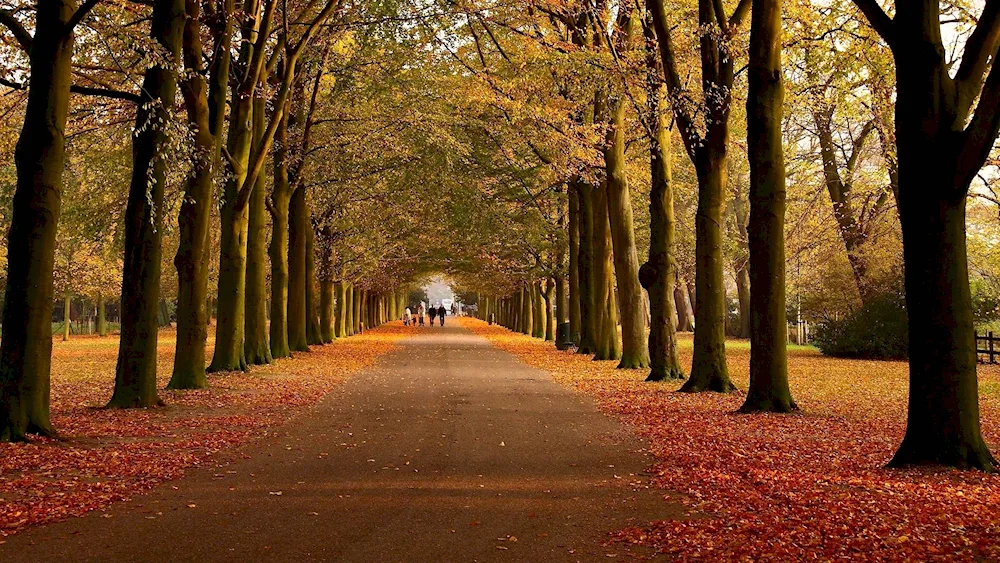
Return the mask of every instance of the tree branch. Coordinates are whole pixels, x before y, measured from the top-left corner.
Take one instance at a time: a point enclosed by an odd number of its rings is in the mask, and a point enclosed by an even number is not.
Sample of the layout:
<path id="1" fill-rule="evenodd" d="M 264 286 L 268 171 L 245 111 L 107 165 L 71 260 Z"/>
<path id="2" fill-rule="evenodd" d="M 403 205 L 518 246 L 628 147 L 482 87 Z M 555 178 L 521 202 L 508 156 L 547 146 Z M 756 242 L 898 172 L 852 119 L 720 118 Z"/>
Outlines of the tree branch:
<path id="1" fill-rule="evenodd" d="M 82 4 L 81 4 L 71 17 L 67 23 L 65 28 L 69 31 L 72 31 L 91 11 L 101 0 L 87 0 Z"/>
<path id="2" fill-rule="evenodd" d="M 993 64 L 986 81 L 974 115 L 969 125 L 961 134 L 961 139 L 958 145 L 956 189 L 966 190 L 988 158 L 1000 130 L 1000 65 Z"/>
<path id="3" fill-rule="evenodd" d="M 750 11 L 751 5 L 751 0 L 740 0 L 740 1 L 728 21 L 728 30 L 734 30 L 740 27 L 745 20 L 746 17 Z M 724 17 L 724 12 L 719 13 L 720 23 Z"/>
<path id="4" fill-rule="evenodd" d="M 865 16 L 869 24 L 891 48 L 895 41 L 894 37 L 895 33 L 893 21 L 875 0 L 853 0 L 854 4 Z"/>
<path id="5" fill-rule="evenodd" d="M 142 102 L 141 96 L 133 93 L 107 88 L 87 87 L 74 84 L 70 88 L 70 92 L 82 95 L 103 97 L 122 100 L 132 102 L 138 104 Z M 0 86 L 5 86 L 14 90 L 27 90 L 27 85 L 3 78 L 0 78 Z"/>
<path id="6" fill-rule="evenodd" d="M 12 33 L 20 46 L 26 53 L 30 53 L 31 45 L 33 39 L 31 35 L 14 15 L 12 10 L 0 9 L 0 23 Z"/>
<path id="7" fill-rule="evenodd" d="M 688 97 L 681 83 L 674 54 L 666 13 L 662 0 L 646 0 L 647 6 L 653 16 L 653 25 L 658 44 L 668 92 L 671 98 L 671 106 L 686 149 L 693 161 L 696 157 L 697 147 L 701 145 L 701 138 L 693 124 L 693 120 L 685 106 Z"/>
<path id="8" fill-rule="evenodd" d="M 959 68 L 956 74 L 955 79 L 960 99 L 959 116 L 967 116 L 978 94 L 989 67 L 990 59 L 995 56 L 1000 35 L 1000 0 L 987 0 L 981 16 L 973 32 L 967 41 Z"/>

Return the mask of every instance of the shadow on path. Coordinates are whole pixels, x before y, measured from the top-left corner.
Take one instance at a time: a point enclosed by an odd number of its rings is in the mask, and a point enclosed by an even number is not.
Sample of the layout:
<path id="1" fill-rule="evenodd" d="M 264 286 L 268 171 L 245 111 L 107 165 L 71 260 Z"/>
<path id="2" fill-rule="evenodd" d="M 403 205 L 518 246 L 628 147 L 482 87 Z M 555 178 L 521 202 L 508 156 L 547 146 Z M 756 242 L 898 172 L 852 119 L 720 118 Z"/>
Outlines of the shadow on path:
<path id="1" fill-rule="evenodd" d="M 11 537 L 0 548 L 0 561 L 481 561 L 622 560 L 649 554 L 623 545 L 603 546 L 609 531 L 682 515 L 682 507 L 664 500 L 664 492 L 646 488 L 649 479 L 639 476 L 650 461 L 637 451 L 643 446 L 623 425 L 604 416 L 585 398 L 555 383 L 547 374 L 524 365 L 458 326 L 419 329 L 375 366 L 355 376 L 313 408 L 225 461 L 220 460 L 130 501 L 74 520 L 32 529 Z"/>

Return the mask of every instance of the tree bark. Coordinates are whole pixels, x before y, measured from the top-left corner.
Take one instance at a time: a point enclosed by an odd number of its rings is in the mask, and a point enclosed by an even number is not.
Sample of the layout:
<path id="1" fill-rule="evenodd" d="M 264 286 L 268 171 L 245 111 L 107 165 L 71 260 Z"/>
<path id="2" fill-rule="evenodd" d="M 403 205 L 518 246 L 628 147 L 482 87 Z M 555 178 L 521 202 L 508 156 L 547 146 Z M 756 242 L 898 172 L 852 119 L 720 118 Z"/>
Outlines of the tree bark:
<path id="1" fill-rule="evenodd" d="M 545 312 L 547 308 L 543 302 L 543 295 L 544 291 L 540 281 L 534 281 L 531 287 L 532 317 L 534 321 L 532 327 L 531 334 L 534 338 L 545 339 L 546 321 L 546 316 Z"/>
<path id="2" fill-rule="evenodd" d="M 337 338 L 344 336 L 343 329 L 343 302 L 345 298 L 344 286 L 342 282 L 337 282 L 325 277 L 320 280 L 320 327 L 321 339 L 323 343 L 332 343 Z"/>
<path id="3" fill-rule="evenodd" d="M 74 38 L 67 26 L 76 8 L 73 0 L 53 0 L 39 3 L 35 19 L 35 34 L 32 41 L 27 108 L 15 153 L 17 176 L 7 248 L 20 250 L 9 254 L 0 345 L 0 441 L 23 441 L 27 432 L 55 436 L 49 417 L 49 394 L 52 339 L 51 326 L 54 293 L 53 274 L 56 231 L 60 210 L 65 160 L 65 125 L 68 112 Z"/>
<path id="4" fill-rule="evenodd" d="M 344 314 L 346 318 L 345 323 L 344 331 L 345 336 L 353 336 L 356 332 L 354 314 L 355 291 L 353 286 L 354 285 L 348 282 L 343 282 L 345 285 L 345 295 Z"/>
<path id="5" fill-rule="evenodd" d="M 546 321 L 545 325 L 544 340 L 554 342 L 556 329 L 555 304 L 557 300 L 556 294 L 558 283 L 554 278 L 549 277 L 543 294 Z"/>
<path id="6" fill-rule="evenodd" d="M 580 345 L 581 316 L 580 255 L 580 219 L 579 190 L 572 182 L 567 189 L 569 203 L 568 224 L 569 253 L 568 292 L 568 307 L 569 337 L 572 342 Z"/>
<path id="7" fill-rule="evenodd" d="M 648 122 L 653 128 L 653 135 L 650 140 L 650 162 L 651 178 L 649 210 L 650 214 L 650 245 L 647 262 L 639 269 L 639 279 L 649 296 L 650 308 L 650 331 L 648 339 L 648 347 L 650 359 L 650 373 L 646 381 L 657 381 L 685 378 L 679 362 L 675 330 L 677 326 L 673 292 L 677 282 L 677 264 L 674 256 L 675 224 L 673 186 L 670 153 L 671 141 L 661 109 L 662 89 L 658 76 L 661 71 L 653 49 L 655 39 L 648 24 L 646 28 L 647 50 L 647 66 L 651 71 L 647 86 Z"/>
<path id="8" fill-rule="evenodd" d="M 200 73 L 204 56 L 201 40 L 201 3 L 196 0 L 185 0 L 186 16 L 184 32 L 184 75 L 180 83 L 195 147 L 194 167 L 186 182 L 178 220 L 179 244 L 174 263 L 178 273 L 177 332 L 172 377 L 167 387 L 171 389 L 198 389 L 207 387 L 205 353 L 212 308 L 208 289 L 211 209 L 213 204 L 213 178 L 219 156 L 219 143 L 224 122 L 230 58 L 232 0 L 227 1 L 220 13 L 221 21 L 215 38 L 217 55 L 212 65 L 209 84 Z"/>
<path id="9" fill-rule="evenodd" d="M 349 309 L 347 301 L 347 287 L 345 282 L 339 281 L 334 283 L 335 301 L 335 321 L 334 328 L 335 336 L 339 338 L 348 336 L 347 331 L 347 313 Z"/>
<path id="10" fill-rule="evenodd" d="M 287 319 L 289 346 L 292 351 L 309 351 L 307 335 L 306 298 L 306 243 L 308 223 L 305 195 L 303 188 L 297 188 L 292 195 L 289 210 L 288 279 L 288 294 Z"/>
<path id="11" fill-rule="evenodd" d="M 64 317 L 62 339 L 65 342 L 69 340 L 71 335 L 72 307 L 72 292 L 69 290 L 65 290 L 63 298 L 63 315 Z"/>
<path id="12" fill-rule="evenodd" d="M 643 309 L 643 296 L 638 277 L 639 266 L 636 247 L 632 206 L 625 168 L 625 105 L 623 100 L 619 99 L 612 103 L 612 119 L 604 152 L 607 181 L 606 185 L 607 209 L 610 222 L 610 233 L 613 246 L 614 268 L 620 300 L 622 353 L 618 369 L 633 369 L 650 367 L 650 361 L 645 333 Z"/>
<path id="13" fill-rule="evenodd" d="M 99 336 L 103 337 L 108 335 L 106 316 L 106 301 L 103 293 L 99 291 L 97 299 L 97 331 Z"/>
<path id="14" fill-rule="evenodd" d="M 129 408 L 158 406 L 163 404 L 156 391 L 157 348 L 158 336 L 157 307 L 159 302 L 166 161 L 161 157 L 170 141 L 165 125 L 171 121 L 177 85 L 177 69 L 180 59 L 185 17 L 184 0 L 157 0 L 153 7 L 150 36 L 171 58 L 155 63 L 146 70 L 137 111 L 133 139 L 133 167 L 125 218 L 125 247 L 121 299 L 121 327 L 114 393 L 107 406 L 111 408 Z"/>
<path id="15" fill-rule="evenodd" d="M 749 192 L 750 214 L 748 230 L 751 319 L 750 342 L 751 347 L 749 388 L 741 412 L 790 412 L 797 408 L 791 396 L 788 379 L 786 342 L 787 338 L 784 235 L 785 199 L 785 171 L 782 142 L 782 110 L 784 95 L 781 66 L 781 0 L 752 0 L 751 31 L 749 59 L 749 91 L 747 103 L 750 180 Z"/>
<path id="16" fill-rule="evenodd" d="M 595 353 L 596 343 L 598 314 L 594 283 L 594 273 L 596 261 L 594 246 L 594 211 L 595 187 L 583 181 L 576 181 L 576 188 L 578 193 L 579 215 L 578 227 L 579 233 L 578 270 L 579 304 L 581 319 L 578 353 L 591 355 Z"/>
<path id="17" fill-rule="evenodd" d="M 269 246 L 269 253 L 271 268 L 271 287 L 270 302 L 271 318 L 269 330 L 271 354 L 273 358 L 291 357 L 291 350 L 289 344 L 288 319 L 289 293 L 289 213 L 292 194 L 288 173 L 288 140 L 287 136 L 288 122 L 288 112 L 284 111 L 280 117 L 281 121 L 276 132 L 273 156 L 273 184 L 269 209 L 272 221 L 272 236 Z"/>
<path id="18" fill-rule="evenodd" d="M 591 275 L 593 295 L 593 305 L 595 320 L 595 345 L 594 360 L 620 360 L 620 348 L 617 330 L 617 311 L 608 305 L 614 301 L 614 278 L 611 234 L 608 212 L 607 187 L 603 185 L 594 192 L 593 200 L 593 217 L 592 244 L 594 261 Z"/>
<path id="19" fill-rule="evenodd" d="M 307 200 L 306 218 L 307 222 L 306 229 L 306 269 L 305 273 L 306 313 L 307 317 L 306 332 L 308 345 L 319 345 L 323 344 L 320 332 L 319 321 L 319 299 L 316 288 L 317 281 L 314 249 L 315 231 L 311 223 L 311 214 Z"/>
<path id="20" fill-rule="evenodd" d="M 267 285 L 268 260 L 266 235 L 267 223 L 265 180 L 264 175 L 260 173 L 248 203 L 248 227 L 246 279 L 245 328 L 245 352 L 247 363 L 253 365 L 263 365 L 271 363 L 272 357 L 270 346 L 267 313 L 268 300 Z M 266 127 L 265 110 L 266 104 L 262 95 L 255 95 L 253 106 L 253 155 L 263 150 L 263 138 Z"/>

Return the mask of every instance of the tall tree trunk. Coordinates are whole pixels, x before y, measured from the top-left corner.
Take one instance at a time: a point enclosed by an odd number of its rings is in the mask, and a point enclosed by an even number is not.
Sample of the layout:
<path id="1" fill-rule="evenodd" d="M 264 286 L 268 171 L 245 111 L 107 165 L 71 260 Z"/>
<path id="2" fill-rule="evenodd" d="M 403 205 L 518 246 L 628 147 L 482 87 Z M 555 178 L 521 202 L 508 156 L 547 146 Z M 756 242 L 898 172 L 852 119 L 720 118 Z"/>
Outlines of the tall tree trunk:
<path id="1" fill-rule="evenodd" d="M 684 375 L 679 362 L 675 330 L 677 317 L 673 292 L 677 282 L 677 264 L 674 256 L 675 226 L 674 203 L 670 151 L 671 141 L 661 109 L 662 89 L 659 82 L 660 69 L 652 47 L 656 42 L 648 24 L 646 28 L 647 50 L 647 66 L 652 71 L 647 86 L 648 122 L 653 128 L 654 134 L 650 140 L 650 159 L 651 181 L 649 210 L 650 214 L 650 242 L 648 260 L 639 270 L 639 278 L 649 295 L 650 307 L 650 331 L 648 339 L 648 347 L 650 358 L 650 373 L 646 381 L 660 381 L 670 379 L 683 379 Z"/>
<path id="2" fill-rule="evenodd" d="M 52 0 L 38 3 L 35 20 L 35 31 L 30 52 L 30 68 L 27 108 L 15 153 L 17 176 L 7 248 L 20 250 L 9 254 L 0 350 L 0 441 L 24 441 L 26 433 L 56 435 L 49 418 L 49 394 L 52 339 L 51 326 L 54 293 L 53 278 L 55 239 L 60 210 L 65 159 L 65 125 L 68 111 L 74 37 L 67 25 L 76 9 L 73 0 Z"/>
<path id="3" fill-rule="evenodd" d="M 212 362 L 208 368 L 208 372 L 245 371 L 248 367 L 244 350 L 246 263 L 248 224 L 248 206 L 238 205 L 235 200 L 229 200 L 223 203 L 220 215 L 221 221 L 219 285 L 218 294 L 218 311 L 215 347 Z"/>
<path id="4" fill-rule="evenodd" d="M 597 260 L 594 247 L 595 186 L 583 181 L 576 181 L 578 194 L 579 216 L 578 286 L 580 291 L 579 306 L 581 317 L 579 345 L 577 353 L 593 355 L 596 349 L 597 326 L 598 314 L 596 290 L 594 286 L 594 271 Z"/>
<path id="5" fill-rule="evenodd" d="M 731 203 L 731 212 L 727 225 L 729 229 L 729 236 L 736 241 L 737 250 L 731 264 L 735 274 L 739 312 L 739 325 L 730 331 L 738 338 L 750 338 L 750 299 L 749 262 L 749 252 L 747 228 L 747 221 L 748 217 L 747 204 L 743 196 L 742 189 L 738 189 L 737 193 Z"/>
<path id="6" fill-rule="evenodd" d="M 355 291 L 353 285 L 349 282 L 343 282 L 345 285 L 345 302 L 344 307 L 345 323 L 344 332 L 345 336 L 353 336 L 356 331 L 356 327 L 354 317 L 354 313 Z"/>
<path id="7" fill-rule="evenodd" d="M 323 277 L 320 281 L 320 322 L 320 335 L 323 343 L 330 343 L 339 337 L 343 337 L 343 311 L 344 291 L 343 282 L 335 282 L 327 277 Z"/>
<path id="8" fill-rule="evenodd" d="M 173 369 L 168 389 L 198 389 L 207 387 L 205 353 L 212 308 L 208 292 L 210 232 L 214 174 L 219 157 L 219 143 L 225 115 L 230 56 L 233 2 L 228 0 L 219 15 L 221 20 L 215 39 L 217 56 L 213 60 L 209 84 L 200 73 L 204 56 L 201 40 L 201 3 L 196 0 L 185 0 L 186 16 L 184 32 L 184 74 L 180 84 L 193 134 L 195 159 L 192 171 L 186 182 L 178 219 L 179 245 L 174 261 L 178 274 L 177 330 Z"/>
<path id="9" fill-rule="evenodd" d="M 677 284 L 673 290 L 674 300 L 678 315 L 677 331 L 682 332 L 689 332 L 693 330 L 693 323 L 694 321 L 684 281 L 679 278 Z"/>
<path id="10" fill-rule="evenodd" d="M 750 168 L 750 217 L 748 231 L 750 280 L 751 284 L 750 379 L 748 393 L 740 412 L 789 412 L 797 408 L 789 390 L 786 344 L 787 336 L 785 280 L 784 225 L 785 209 L 785 169 L 782 144 L 782 110 L 784 94 L 781 70 L 781 0 L 752 0 L 749 66 L 749 93 L 747 99 L 748 133 L 748 148 Z"/>
<path id="11" fill-rule="evenodd" d="M 288 294 L 287 319 L 289 346 L 292 351 L 308 351 L 306 304 L 306 245 L 307 232 L 309 228 L 305 194 L 303 188 L 297 188 L 292 195 L 289 210 L 288 279 Z"/>
<path id="12" fill-rule="evenodd" d="M 531 335 L 536 338 L 541 339 L 545 339 L 546 318 L 545 311 L 547 309 L 543 302 L 543 295 L 544 291 L 540 281 L 534 281 L 531 286 L 532 308 L 532 317 L 534 321 L 532 327 Z"/>
<path id="13" fill-rule="evenodd" d="M 341 281 L 334 282 L 335 306 L 335 317 L 334 330 L 336 338 L 347 336 L 347 313 L 349 309 L 347 301 L 347 290 L 346 283 Z"/>
<path id="14" fill-rule="evenodd" d="M 558 283 L 554 278 L 550 277 L 547 281 L 543 294 L 545 313 L 545 330 L 544 337 L 546 341 L 555 341 L 556 323 L 555 312 L 556 290 Z"/>
<path id="15" fill-rule="evenodd" d="M 363 290 L 352 284 L 351 287 L 351 294 L 353 329 L 353 334 L 359 334 L 363 333 L 362 326 L 363 321 L 362 314 Z"/>
<path id="16" fill-rule="evenodd" d="M 622 354 L 618 369 L 633 369 L 650 367 L 650 361 L 645 333 L 643 303 L 644 299 L 638 277 L 639 266 L 636 247 L 632 206 L 625 168 L 625 105 L 623 100 L 619 99 L 613 102 L 612 119 L 604 152 L 607 179 L 606 188 L 607 206 L 613 250 L 614 265 L 620 301 Z"/>
<path id="17" fill-rule="evenodd" d="M 320 333 L 319 320 L 319 298 L 316 288 L 317 280 L 314 249 L 315 231 L 311 223 L 310 213 L 307 199 L 306 253 L 306 307 L 307 323 L 306 327 L 307 341 L 310 345 L 319 345 L 324 344 Z"/>
<path id="18" fill-rule="evenodd" d="M 72 303 L 72 292 L 68 289 L 64 291 L 63 306 L 63 326 L 62 341 L 69 341 L 71 334 L 72 313 L 71 309 Z"/>
<path id="19" fill-rule="evenodd" d="M 568 302 L 569 339 L 579 345 L 581 328 L 581 311 L 580 260 L 580 206 L 579 201 L 580 195 L 575 183 L 570 183 L 567 190 L 569 210 L 568 217 L 568 236 L 569 242 Z"/>
<path id="20" fill-rule="evenodd" d="M 103 293 L 99 291 L 97 299 L 97 329 L 98 335 L 102 337 L 107 336 L 108 333 L 106 315 L 106 301 Z"/>
<path id="21" fill-rule="evenodd" d="M 288 172 L 288 112 L 284 111 L 280 117 L 281 121 L 276 132 L 273 156 L 273 184 L 269 209 L 272 220 L 272 236 L 269 247 L 269 253 L 271 268 L 271 289 L 270 300 L 271 320 L 269 330 L 271 353 L 274 358 L 290 357 L 288 314 L 289 300 L 289 236 L 290 230 L 289 217 L 290 203 L 292 195 Z"/>
<path id="22" fill-rule="evenodd" d="M 177 85 L 176 71 L 180 58 L 185 17 L 185 0 L 158 0 L 154 3 L 150 36 L 171 57 L 150 66 L 146 71 L 141 92 L 142 102 L 138 105 L 133 138 L 133 167 L 125 218 L 125 246 L 121 300 L 121 327 L 114 393 L 107 406 L 111 408 L 128 408 L 158 406 L 163 404 L 156 392 L 157 342 L 157 308 L 159 300 L 163 221 L 163 207 L 166 164 L 162 156 L 170 140 L 164 128 L 171 120 Z"/>
<path id="23" fill-rule="evenodd" d="M 264 174 L 259 174 L 248 204 L 248 227 L 246 279 L 245 328 L 245 353 L 248 364 L 255 365 L 269 364 L 272 360 L 269 338 L 267 311 L 268 302 L 267 283 L 268 260 L 266 235 L 267 223 L 265 180 Z M 253 105 L 253 155 L 263 150 L 263 138 L 266 128 L 265 109 L 266 103 L 262 96 L 256 94 Z"/>
<path id="24" fill-rule="evenodd" d="M 725 352 L 725 293 L 723 274 L 722 206 L 726 183 L 726 152 L 723 146 L 710 151 L 708 147 L 698 153 L 700 158 L 697 165 L 699 188 L 698 207 L 696 215 L 696 271 L 694 312 L 695 320 L 694 348 L 692 370 L 690 377 L 680 390 L 686 392 L 716 391 L 725 393 L 736 389 L 729 378 Z"/>
<path id="25" fill-rule="evenodd" d="M 594 260 L 592 270 L 593 305 L 595 320 L 595 349 L 594 360 L 618 360 L 621 355 L 615 351 L 620 350 L 617 327 L 617 311 L 613 311 L 608 304 L 614 301 L 614 277 L 611 232 L 608 214 L 607 187 L 603 185 L 593 193 L 593 219 L 592 244 Z"/>

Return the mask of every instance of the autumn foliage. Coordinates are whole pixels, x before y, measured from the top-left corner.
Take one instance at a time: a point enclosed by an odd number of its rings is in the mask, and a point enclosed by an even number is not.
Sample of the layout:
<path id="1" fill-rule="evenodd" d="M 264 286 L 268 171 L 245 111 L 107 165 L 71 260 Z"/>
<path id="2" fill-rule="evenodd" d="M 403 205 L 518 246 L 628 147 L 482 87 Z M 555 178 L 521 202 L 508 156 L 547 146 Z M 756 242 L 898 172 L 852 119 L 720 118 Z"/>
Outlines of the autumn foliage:
<path id="1" fill-rule="evenodd" d="M 394 323 L 265 366 L 246 373 L 233 372 L 211 375 L 209 389 L 189 391 L 162 390 L 170 376 L 174 344 L 174 331 L 162 331 L 159 340 L 159 392 L 169 407 L 137 410 L 102 409 L 114 383 L 107 373 L 113 373 L 118 341 L 91 336 L 53 345 L 52 418 L 66 441 L 41 439 L 28 443 L 0 443 L 0 535 L 9 535 L 30 526 L 77 516 L 130 497 L 163 482 L 181 477 L 186 470 L 200 465 L 210 457 L 263 434 L 264 430 L 297 414 L 318 401 L 341 382 L 373 362 L 409 333 Z"/>
<path id="2" fill-rule="evenodd" d="M 645 544 L 683 560 L 801 561 L 806 560 L 997 560 L 1000 556 L 1000 475 L 942 469 L 884 469 L 903 434 L 906 419 L 907 363 L 826 358 L 808 347 L 789 350 L 789 382 L 802 412 L 793 415 L 735 414 L 744 399 L 740 394 L 680 394 L 678 382 L 645 383 L 643 370 L 615 370 L 616 363 L 593 361 L 587 356 L 557 351 L 550 344 L 474 320 L 463 320 L 464 325 L 523 362 L 551 373 L 557 380 L 590 396 L 604 412 L 622 419 L 646 439 L 655 461 L 651 470 L 653 484 L 664 489 L 666 500 L 685 504 L 689 519 L 654 522 L 648 527 L 614 531 L 612 540 Z M 988 443 L 1000 442 L 1000 367 L 982 365 L 979 372 L 984 434 Z M 738 387 L 746 390 L 750 350 L 744 341 L 730 341 L 726 351 L 730 373 Z M 681 336 L 681 365 L 691 366 L 691 340 Z"/>

